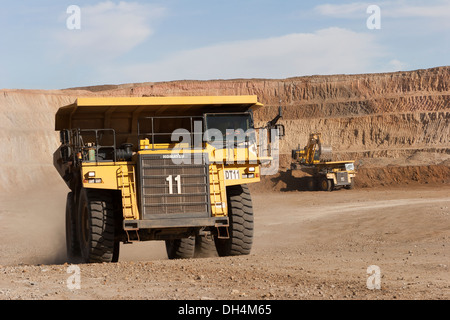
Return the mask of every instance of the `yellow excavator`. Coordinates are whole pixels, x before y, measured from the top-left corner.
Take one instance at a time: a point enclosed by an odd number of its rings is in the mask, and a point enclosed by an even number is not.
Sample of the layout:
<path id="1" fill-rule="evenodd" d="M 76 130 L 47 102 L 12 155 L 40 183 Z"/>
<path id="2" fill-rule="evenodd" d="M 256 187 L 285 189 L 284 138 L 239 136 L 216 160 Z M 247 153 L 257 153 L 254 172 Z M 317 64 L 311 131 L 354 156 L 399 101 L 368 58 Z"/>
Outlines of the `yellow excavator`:
<path id="1" fill-rule="evenodd" d="M 309 141 L 306 147 L 296 149 L 292 151 L 292 157 L 295 162 L 290 166 L 294 170 L 301 170 L 311 176 L 308 187 L 311 190 L 315 190 L 330 191 L 341 188 L 352 189 L 354 185 L 354 179 L 356 175 L 355 164 L 355 160 L 345 161 L 332 161 L 332 150 L 331 146 L 324 145 L 322 140 L 321 133 L 311 133 L 309 139 Z"/>

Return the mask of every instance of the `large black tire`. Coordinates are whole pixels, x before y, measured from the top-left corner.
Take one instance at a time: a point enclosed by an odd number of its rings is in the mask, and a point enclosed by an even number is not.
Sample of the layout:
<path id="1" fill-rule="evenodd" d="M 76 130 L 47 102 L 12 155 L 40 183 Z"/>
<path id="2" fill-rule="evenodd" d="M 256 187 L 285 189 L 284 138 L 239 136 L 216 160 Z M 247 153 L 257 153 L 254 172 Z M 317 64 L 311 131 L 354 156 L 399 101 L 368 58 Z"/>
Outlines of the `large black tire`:
<path id="1" fill-rule="evenodd" d="M 87 263 L 118 262 L 120 242 L 115 240 L 115 215 L 112 195 L 108 190 L 86 189 L 83 188 L 80 193 L 78 212 L 78 233 L 82 262 Z"/>
<path id="2" fill-rule="evenodd" d="M 254 227 L 253 209 L 251 197 L 247 185 L 231 186 L 227 188 L 228 213 L 229 219 L 229 239 L 221 239 L 215 238 L 215 244 L 219 257 L 228 256 L 249 255 L 252 247 Z"/>
<path id="3" fill-rule="evenodd" d="M 196 258 L 200 258 L 217 257 L 218 255 L 215 244 L 214 239 L 211 237 L 201 236 L 197 235 L 195 238 L 195 250 L 194 257 Z"/>
<path id="4" fill-rule="evenodd" d="M 350 190 L 354 189 L 354 180 L 352 177 L 350 185 L 345 186 L 344 188 Z"/>
<path id="5" fill-rule="evenodd" d="M 319 179 L 319 186 L 320 190 L 325 191 L 332 191 L 333 189 L 333 181 L 329 179 L 328 180 L 326 176 L 321 176 Z"/>
<path id="6" fill-rule="evenodd" d="M 189 259 L 194 257 L 195 247 L 195 237 L 191 237 L 187 238 L 171 240 L 165 240 L 167 254 L 169 259 Z"/>
<path id="7" fill-rule="evenodd" d="M 67 258 L 69 263 L 77 263 L 81 262 L 81 254 L 77 232 L 76 223 L 76 210 L 74 210 L 75 206 L 73 193 L 69 192 L 67 196 L 66 203 L 65 217 L 66 233 L 66 246 Z"/>

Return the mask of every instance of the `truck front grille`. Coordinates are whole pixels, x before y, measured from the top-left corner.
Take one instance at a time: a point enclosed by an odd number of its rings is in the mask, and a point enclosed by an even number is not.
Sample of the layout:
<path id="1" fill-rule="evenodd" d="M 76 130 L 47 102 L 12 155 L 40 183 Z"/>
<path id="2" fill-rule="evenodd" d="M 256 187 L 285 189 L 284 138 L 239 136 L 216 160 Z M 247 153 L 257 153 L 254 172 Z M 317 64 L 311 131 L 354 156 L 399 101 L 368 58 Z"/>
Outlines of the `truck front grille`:
<path id="1" fill-rule="evenodd" d="M 150 219 L 160 217 L 210 217 L 209 175 L 208 164 L 204 156 L 201 164 L 177 164 L 171 159 L 169 155 L 141 155 L 139 163 L 141 211 L 144 219 Z"/>
<path id="2" fill-rule="evenodd" d="M 339 186 L 342 185 L 347 185 L 349 184 L 348 177 L 348 173 L 346 172 L 337 172 L 336 176 L 337 184 L 335 184 Z"/>

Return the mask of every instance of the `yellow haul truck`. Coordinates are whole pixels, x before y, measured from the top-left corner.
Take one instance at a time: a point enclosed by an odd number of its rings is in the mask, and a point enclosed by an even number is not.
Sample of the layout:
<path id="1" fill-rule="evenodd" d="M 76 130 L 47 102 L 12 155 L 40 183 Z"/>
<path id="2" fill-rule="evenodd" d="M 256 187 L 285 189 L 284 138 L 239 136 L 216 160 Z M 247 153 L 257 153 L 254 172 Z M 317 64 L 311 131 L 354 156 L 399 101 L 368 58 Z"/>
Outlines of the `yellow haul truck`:
<path id="1" fill-rule="evenodd" d="M 308 182 L 308 189 L 312 191 L 318 189 L 324 191 L 331 191 L 338 188 L 352 189 L 354 185 L 354 179 L 356 175 L 354 160 L 346 161 L 332 161 L 332 148 L 323 144 L 322 138 L 320 133 L 311 133 L 309 139 L 309 141 L 306 147 L 292 150 L 292 157 L 295 161 L 290 168 L 294 170 L 299 169 L 304 172 L 309 174 L 311 177 Z"/>
<path id="2" fill-rule="evenodd" d="M 61 145 L 54 154 L 54 165 L 70 189 L 66 204 L 66 239 L 68 259 L 72 262 L 118 262 L 120 242 L 131 243 L 137 241 L 164 240 L 169 259 L 190 258 L 209 250 L 216 251 L 219 256 L 244 255 L 251 253 L 253 233 L 253 209 L 248 184 L 259 182 L 261 173 L 261 161 L 271 159 L 259 156 L 253 119 L 253 110 L 263 107 L 254 96 L 205 97 L 79 98 L 73 104 L 60 108 L 56 115 L 55 129 L 60 132 Z M 275 126 L 275 122 L 281 117 L 281 110 L 279 115 L 265 127 Z"/>

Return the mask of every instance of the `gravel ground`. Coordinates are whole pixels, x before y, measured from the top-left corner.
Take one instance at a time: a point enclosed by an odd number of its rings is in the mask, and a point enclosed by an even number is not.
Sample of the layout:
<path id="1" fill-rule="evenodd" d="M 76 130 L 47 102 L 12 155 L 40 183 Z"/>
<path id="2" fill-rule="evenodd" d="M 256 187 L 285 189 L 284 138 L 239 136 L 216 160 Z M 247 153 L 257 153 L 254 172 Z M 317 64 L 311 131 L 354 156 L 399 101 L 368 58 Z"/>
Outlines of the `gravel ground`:
<path id="1" fill-rule="evenodd" d="M 63 300 L 92 299 L 97 300 L 110 299 L 133 300 L 138 299 L 161 300 L 289 300 L 415 299 L 446 300 L 450 298 L 450 251 L 450 186 L 414 186 L 407 190 L 399 188 L 342 190 L 331 192 L 296 192 L 258 193 L 253 195 L 255 211 L 255 235 L 252 253 L 248 256 L 219 258 L 215 257 L 186 260 L 167 260 L 163 242 L 150 242 L 122 246 L 120 262 L 113 264 L 87 264 L 72 266 L 65 263 L 64 244 L 63 203 L 42 200 L 42 196 L 36 195 L 14 205 L 4 200 L 0 209 L 0 299 L 52 299 Z M 379 281 L 381 288 L 368 289 L 368 277 Z M 59 188 L 51 196 L 65 199 L 63 192 Z M 378 273 L 368 273 L 369 266 L 377 266 Z M 38 217 L 45 217 L 46 224 Z"/>

